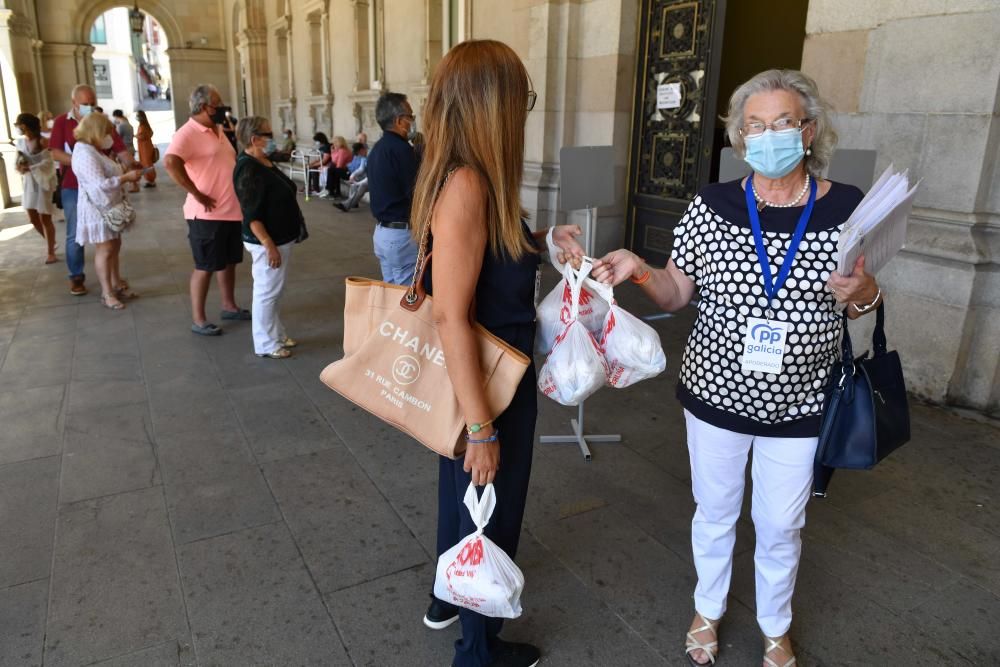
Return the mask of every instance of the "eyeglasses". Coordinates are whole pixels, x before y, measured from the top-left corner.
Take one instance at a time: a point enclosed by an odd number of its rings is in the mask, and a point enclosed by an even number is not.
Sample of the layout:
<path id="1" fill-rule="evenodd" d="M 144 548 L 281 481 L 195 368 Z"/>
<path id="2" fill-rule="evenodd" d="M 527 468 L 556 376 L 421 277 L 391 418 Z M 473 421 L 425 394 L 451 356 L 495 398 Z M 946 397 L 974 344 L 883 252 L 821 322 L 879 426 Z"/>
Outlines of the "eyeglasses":
<path id="1" fill-rule="evenodd" d="M 527 110 L 530 112 L 533 108 L 537 100 L 537 94 L 534 90 L 529 90 L 528 94 L 527 105 Z"/>
<path id="2" fill-rule="evenodd" d="M 412 114 L 400 114 L 397 118 L 402 118 L 410 120 L 411 122 L 415 120 L 415 116 Z"/>
<path id="3" fill-rule="evenodd" d="M 804 119 L 780 118 L 770 123 L 766 123 L 758 121 L 751 122 L 740 128 L 740 134 L 745 137 L 752 138 L 762 135 L 768 129 L 777 132 L 800 128 L 805 124 L 811 122 L 812 119 Z"/>

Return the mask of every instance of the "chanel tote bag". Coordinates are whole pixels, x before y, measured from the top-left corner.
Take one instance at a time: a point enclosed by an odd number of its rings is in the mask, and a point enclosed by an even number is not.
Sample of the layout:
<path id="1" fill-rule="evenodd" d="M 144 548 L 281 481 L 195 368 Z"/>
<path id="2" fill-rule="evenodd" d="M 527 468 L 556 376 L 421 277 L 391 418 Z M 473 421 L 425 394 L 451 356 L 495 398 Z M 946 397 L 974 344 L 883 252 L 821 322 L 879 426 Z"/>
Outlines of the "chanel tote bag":
<path id="1" fill-rule="evenodd" d="M 430 252 L 424 256 L 425 243 L 421 244 L 414 283 L 408 288 L 370 279 L 347 277 L 344 319 L 344 357 L 326 367 L 319 377 L 327 386 L 379 418 L 408 434 L 438 454 L 453 458 L 461 457 L 465 448 L 465 420 L 447 371 L 445 357 L 432 313 L 432 298 L 423 289 L 423 274 L 430 262 Z M 508 406 L 530 362 L 527 357 L 475 323 L 486 394 L 492 417 L 498 416 Z"/>

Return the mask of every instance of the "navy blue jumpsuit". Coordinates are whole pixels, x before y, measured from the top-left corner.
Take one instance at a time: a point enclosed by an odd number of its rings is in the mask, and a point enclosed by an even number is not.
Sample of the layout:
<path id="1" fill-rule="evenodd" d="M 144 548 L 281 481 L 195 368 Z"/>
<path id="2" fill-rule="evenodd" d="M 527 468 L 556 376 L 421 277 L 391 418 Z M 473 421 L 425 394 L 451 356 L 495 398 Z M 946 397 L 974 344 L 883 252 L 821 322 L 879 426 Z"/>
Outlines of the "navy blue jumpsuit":
<path id="1" fill-rule="evenodd" d="M 493 482 L 498 504 L 484 533 L 514 559 L 517 550 L 531 469 L 537 406 L 535 366 L 532 362 L 515 393 L 511 404 L 493 423 L 500 433 L 500 453 L 499 470 Z M 513 261 L 505 254 L 496 256 L 487 248 L 475 293 L 477 321 L 493 334 L 532 358 L 535 330 L 535 289 L 539 258 L 538 254 L 526 252 L 520 261 Z M 464 459 L 451 460 L 440 456 L 439 471 L 439 510 L 437 540 L 438 557 L 476 529 L 463 500 L 472 476 L 463 469 Z M 464 608 L 459 610 L 462 636 L 456 643 L 455 667 L 483 667 L 490 662 L 503 619 L 489 618 Z M 425 274 L 425 286 L 431 294 L 430 270 Z M 530 244 L 535 245 L 528 227 L 522 223 Z"/>

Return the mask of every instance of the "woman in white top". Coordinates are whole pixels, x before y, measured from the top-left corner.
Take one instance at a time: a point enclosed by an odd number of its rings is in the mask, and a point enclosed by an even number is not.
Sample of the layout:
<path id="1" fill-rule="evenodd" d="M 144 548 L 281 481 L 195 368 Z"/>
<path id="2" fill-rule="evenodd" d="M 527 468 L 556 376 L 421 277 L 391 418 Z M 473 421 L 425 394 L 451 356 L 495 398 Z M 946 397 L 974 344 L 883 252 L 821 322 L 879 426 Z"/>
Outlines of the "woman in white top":
<path id="1" fill-rule="evenodd" d="M 72 154 L 72 168 L 80 186 L 77 213 L 76 242 L 81 245 L 92 244 L 96 246 L 95 265 L 102 288 L 101 302 L 105 307 L 115 310 L 124 308 L 121 298 L 133 295 L 119 273 L 120 234 L 112 231 L 103 221 L 103 212 L 123 201 L 123 183 L 137 183 L 143 171 L 136 169 L 123 174 L 120 165 L 106 154 L 113 144 L 112 135 L 115 127 L 104 114 L 93 113 L 86 115 L 74 131 L 77 141 Z"/>
<path id="2" fill-rule="evenodd" d="M 52 264 L 58 261 L 55 252 L 55 231 L 51 216 L 53 211 L 52 195 L 56 185 L 56 176 L 54 163 L 48 149 L 47 140 L 42 136 L 40 119 L 32 114 L 22 113 L 16 118 L 15 125 L 23 135 L 17 139 L 16 146 L 18 151 L 17 170 L 22 174 L 23 180 L 22 205 L 25 209 L 34 228 L 47 242 L 47 253 L 46 264 Z"/>

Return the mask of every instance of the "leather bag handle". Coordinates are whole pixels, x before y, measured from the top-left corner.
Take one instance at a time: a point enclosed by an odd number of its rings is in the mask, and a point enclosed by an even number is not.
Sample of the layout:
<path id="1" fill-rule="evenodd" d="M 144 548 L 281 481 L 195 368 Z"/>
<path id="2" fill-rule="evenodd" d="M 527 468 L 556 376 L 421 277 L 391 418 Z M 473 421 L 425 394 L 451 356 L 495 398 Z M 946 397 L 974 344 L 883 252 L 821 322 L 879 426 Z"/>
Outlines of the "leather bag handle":
<path id="1" fill-rule="evenodd" d="M 876 313 L 876 324 L 872 336 L 873 355 L 876 357 L 887 354 L 887 341 L 884 329 L 884 301 L 878 305 Z"/>
<path id="2" fill-rule="evenodd" d="M 424 276 L 431 259 L 432 252 L 427 252 L 421 259 L 414 276 L 414 282 L 404 294 L 400 302 L 401 307 L 412 312 L 416 312 L 420 307 L 427 296 L 424 284 Z"/>

